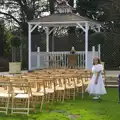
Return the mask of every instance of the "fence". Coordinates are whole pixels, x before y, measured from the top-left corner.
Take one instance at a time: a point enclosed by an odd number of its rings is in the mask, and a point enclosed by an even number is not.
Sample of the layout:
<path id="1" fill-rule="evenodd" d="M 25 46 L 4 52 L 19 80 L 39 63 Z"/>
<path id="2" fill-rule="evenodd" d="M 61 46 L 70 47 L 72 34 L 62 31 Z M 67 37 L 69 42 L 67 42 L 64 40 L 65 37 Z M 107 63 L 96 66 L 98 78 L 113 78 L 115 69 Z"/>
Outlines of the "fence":
<path id="1" fill-rule="evenodd" d="M 31 70 L 39 69 L 50 68 L 57 68 L 68 67 L 68 61 L 67 56 L 70 52 L 69 51 L 57 52 L 40 52 L 39 50 L 36 52 L 31 52 Z M 76 53 L 78 56 L 77 62 L 77 66 L 75 67 L 80 68 L 85 68 L 85 52 L 83 51 L 79 51 L 81 52 L 76 52 Z M 93 52 L 91 51 L 89 52 L 88 53 L 88 68 L 91 68 L 92 66 Z M 95 51 L 94 50 L 94 54 L 98 55 L 97 54 L 99 53 Z"/>

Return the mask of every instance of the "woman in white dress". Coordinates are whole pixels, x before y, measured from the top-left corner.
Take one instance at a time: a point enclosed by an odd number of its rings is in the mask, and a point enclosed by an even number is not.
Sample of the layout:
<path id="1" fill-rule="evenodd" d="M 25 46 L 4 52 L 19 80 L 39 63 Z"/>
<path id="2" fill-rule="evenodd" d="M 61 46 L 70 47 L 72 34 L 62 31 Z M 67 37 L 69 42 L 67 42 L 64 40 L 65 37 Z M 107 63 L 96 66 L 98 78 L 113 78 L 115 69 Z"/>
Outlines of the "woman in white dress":
<path id="1" fill-rule="evenodd" d="M 104 85 L 103 79 L 101 73 L 103 70 L 103 65 L 101 63 L 99 58 L 97 57 L 96 56 L 93 60 L 93 64 L 92 71 L 93 75 L 88 86 L 86 90 L 90 95 L 94 95 L 93 99 L 98 99 L 101 97 L 99 96 L 107 93 Z"/>

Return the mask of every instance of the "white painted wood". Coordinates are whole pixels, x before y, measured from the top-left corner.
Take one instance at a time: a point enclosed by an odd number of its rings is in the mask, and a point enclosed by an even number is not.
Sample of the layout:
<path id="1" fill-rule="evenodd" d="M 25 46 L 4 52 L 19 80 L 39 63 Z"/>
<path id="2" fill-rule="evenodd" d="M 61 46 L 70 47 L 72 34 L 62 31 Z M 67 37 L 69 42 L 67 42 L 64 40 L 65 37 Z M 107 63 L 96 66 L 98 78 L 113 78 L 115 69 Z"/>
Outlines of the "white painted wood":
<path id="1" fill-rule="evenodd" d="M 87 22 L 85 24 L 85 67 L 87 70 L 88 66 L 88 34 L 89 26 Z"/>
<path id="2" fill-rule="evenodd" d="M 39 52 L 39 55 L 38 52 L 32 52 L 32 64 L 31 66 L 32 70 L 38 69 L 51 68 L 67 68 L 68 66 L 68 64 L 67 55 L 71 52 L 67 51 L 64 51 L 60 52 Z M 77 68 L 85 68 L 85 52 L 83 51 L 78 52 L 76 53 L 78 56 Z M 91 69 L 92 65 L 92 59 L 93 61 L 92 53 L 93 55 L 92 51 L 90 52 L 88 52 L 88 58 L 89 60 L 88 65 L 88 69 Z M 39 57 L 41 59 L 38 59 L 38 55 Z M 97 52 L 94 53 L 97 54 Z M 39 65 L 40 63 L 40 67 Z"/>
<path id="3" fill-rule="evenodd" d="M 31 24 L 28 24 L 28 70 L 31 70 Z"/>
<path id="4" fill-rule="evenodd" d="M 92 56 L 94 59 L 95 55 L 95 46 L 92 46 Z"/>
<path id="5" fill-rule="evenodd" d="M 49 28 L 47 26 L 45 32 L 46 30 L 46 52 L 49 52 Z"/>
<path id="6" fill-rule="evenodd" d="M 98 48 L 98 56 L 101 60 L 101 45 L 99 43 Z"/>

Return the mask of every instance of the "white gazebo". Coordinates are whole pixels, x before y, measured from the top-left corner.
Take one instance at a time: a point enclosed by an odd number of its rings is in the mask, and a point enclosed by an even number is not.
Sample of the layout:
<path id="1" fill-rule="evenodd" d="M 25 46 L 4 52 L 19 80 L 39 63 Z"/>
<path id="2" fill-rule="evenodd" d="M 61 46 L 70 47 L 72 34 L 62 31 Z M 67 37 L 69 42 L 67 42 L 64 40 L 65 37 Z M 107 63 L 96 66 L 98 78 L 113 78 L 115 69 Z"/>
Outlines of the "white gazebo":
<path id="1" fill-rule="evenodd" d="M 85 33 L 85 68 L 88 68 L 88 31 L 89 29 L 93 29 L 96 32 L 100 32 L 100 30 L 101 24 L 98 22 L 92 20 L 88 18 L 80 16 L 81 15 L 72 13 L 72 9 L 67 3 L 65 4 L 61 4 L 56 7 L 57 8 L 56 13 L 48 16 L 42 17 L 38 19 L 34 19 L 30 21 L 28 21 L 28 27 L 29 25 L 28 34 L 29 32 L 28 37 L 28 53 L 29 51 L 28 57 L 29 55 L 28 59 L 29 60 L 28 63 L 29 63 L 28 66 L 29 66 L 28 69 L 31 70 L 31 51 L 32 53 L 31 48 L 31 34 L 32 32 L 36 27 L 41 26 L 45 27 L 46 35 L 46 52 L 49 52 L 49 36 L 51 32 L 55 30 L 56 27 L 65 26 L 65 27 L 68 26 L 66 27 L 72 26 L 76 26 L 82 29 Z M 49 30 L 50 27 L 54 28 L 51 30 Z"/>

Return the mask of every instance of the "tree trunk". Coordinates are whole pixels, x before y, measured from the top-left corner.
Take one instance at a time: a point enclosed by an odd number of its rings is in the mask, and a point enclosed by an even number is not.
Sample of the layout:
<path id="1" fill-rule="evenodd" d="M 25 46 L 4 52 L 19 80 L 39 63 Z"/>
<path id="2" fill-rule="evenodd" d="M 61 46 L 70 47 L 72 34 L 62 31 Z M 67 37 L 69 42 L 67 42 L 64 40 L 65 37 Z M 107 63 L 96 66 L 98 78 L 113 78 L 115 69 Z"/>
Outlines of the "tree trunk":
<path id="1" fill-rule="evenodd" d="M 3 40 L 4 39 L 0 38 L 0 56 L 3 56 L 4 51 L 3 53 L 4 49 L 3 44 Z"/>
<path id="2" fill-rule="evenodd" d="M 3 44 L 4 34 L 4 29 L 3 25 L 0 25 L 0 56 L 3 56 L 4 50 Z"/>
<path id="3" fill-rule="evenodd" d="M 55 0 L 49 0 L 49 2 L 50 14 L 54 14 L 55 9 L 54 8 L 54 4 Z M 54 35 L 52 31 L 51 34 L 49 36 L 49 47 L 51 52 L 53 48 L 53 44 L 52 43 L 54 40 L 53 41 L 54 37 L 53 39 Z M 50 27 L 49 31 L 51 31 L 53 28 L 54 27 Z"/>
<path id="4" fill-rule="evenodd" d="M 20 62 L 22 62 L 22 44 L 20 47 Z"/>
<path id="5" fill-rule="evenodd" d="M 75 38 L 76 40 L 75 35 L 75 28 L 77 27 L 69 27 L 68 34 L 68 41 L 69 45 L 69 49 L 70 51 L 73 45 L 75 48 L 75 40 L 76 42 Z M 74 7 L 74 0 L 69 0 L 69 5 L 72 7 Z"/>

